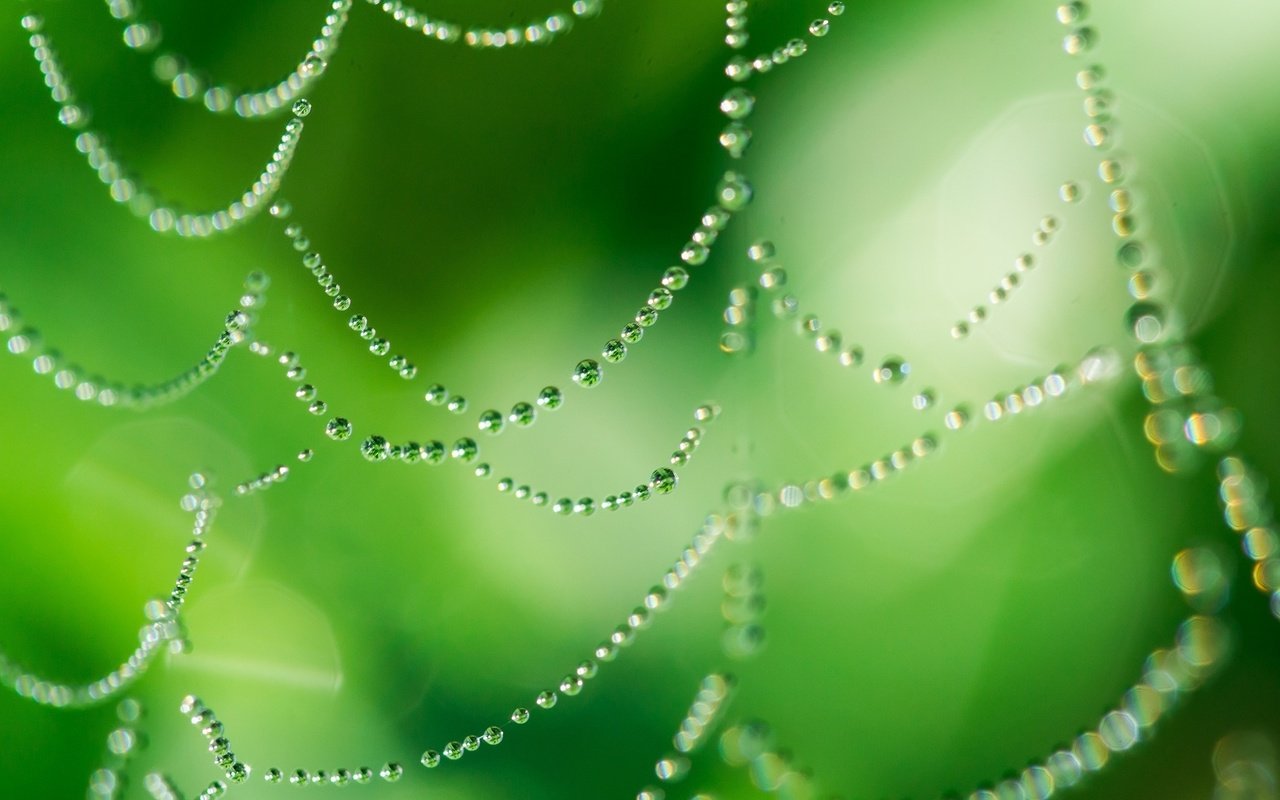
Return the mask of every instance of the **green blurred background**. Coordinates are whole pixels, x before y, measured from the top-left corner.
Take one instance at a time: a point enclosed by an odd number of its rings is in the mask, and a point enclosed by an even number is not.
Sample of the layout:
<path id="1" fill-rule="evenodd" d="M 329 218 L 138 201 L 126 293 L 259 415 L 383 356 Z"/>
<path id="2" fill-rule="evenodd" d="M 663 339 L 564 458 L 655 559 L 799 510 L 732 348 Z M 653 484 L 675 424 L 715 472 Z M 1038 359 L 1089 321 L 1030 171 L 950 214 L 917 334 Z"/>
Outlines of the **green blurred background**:
<path id="1" fill-rule="evenodd" d="M 157 193 L 192 208 L 218 207 L 242 190 L 278 138 L 282 119 L 245 123 L 178 102 L 149 76 L 149 60 L 119 45 L 119 26 L 98 2 L 19 3 L 0 32 L 0 286 L 53 346 L 91 370 L 129 383 L 166 379 L 205 350 L 251 269 L 273 277 L 258 335 L 297 352 L 333 411 L 394 440 L 466 436 L 478 411 L 531 399 L 549 381 L 567 389 L 568 403 L 527 431 L 481 441 L 496 470 L 571 496 L 616 493 L 661 465 L 702 401 L 724 408 L 673 495 L 617 515 L 562 519 L 500 495 L 459 468 L 365 464 L 352 445 L 327 442 L 276 367 L 237 349 L 214 379 L 182 402 L 142 415 L 82 404 L 9 356 L 0 362 L 6 429 L 0 469 L 0 647 L 34 671 L 74 683 L 101 675 L 132 648 L 144 601 L 169 587 L 189 523 L 177 504 L 191 470 L 210 469 L 222 491 L 281 462 L 294 467 L 286 484 L 224 506 L 186 611 L 193 652 L 158 663 L 139 685 L 150 746 L 130 770 L 134 796 L 147 769 L 163 768 L 190 794 L 217 776 L 201 739 L 176 711 L 180 696 L 195 691 L 219 713 L 236 752 L 256 768 L 244 798 L 298 791 L 261 783 L 262 770 L 405 763 L 402 783 L 342 790 L 382 797 L 629 797 L 648 783 L 703 675 L 726 668 L 741 681 L 726 720 L 763 719 L 828 796 L 920 799 L 1002 778 L 1098 722 L 1187 613 L 1168 576 L 1173 553 L 1195 544 L 1235 553 L 1207 474 L 1171 477 L 1158 471 L 1140 427 L 1145 408 L 1132 372 L 1011 421 L 947 433 L 940 416 L 957 403 L 979 404 L 1102 345 L 1132 354 L 1122 327 L 1126 275 L 1113 265 L 1105 195 L 1079 133 L 1083 117 L 1052 3 L 857 2 L 800 60 L 755 80 L 754 144 L 742 164 L 758 195 L 644 341 L 590 393 L 571 386 L 569 371 L 627 322 L 694 228 L 727 161 L 720 149 L 724 8 L 718 2 L 621 0 L 550 47 L 486 53 L 424 41 L 361 1 L 312 98 L 315 106 L 282 194 L 355 303 L 421 370 L 409 385 L 366 354 L 270 219 L 206 242 L 158 236 L 108 198 L 59 124 L 17 19 L 37 9 L 94 124 Z M 1280 7 L 1266 0 L 1097 2 L 1090 17 L 1102 34 L 1090 59 L 1106 65 L 1149 244 L 1160 254 L 1160 296 L 1176 305 L 1222 396 L 1245 414 L 1241 449 L 1266 476 L 1280 470 L 1277 231 Z M 1083 798 L 1211 797 L 1214 743 L 1238 730 L 1280 736 L 1280 628 L 1241 565 L 1226 616 L 1237 637 L 1230 666 L 1160 724 L 1157 734 L 1076 791 Z M 797 481 L 857 467 L 928 431 L 940 439 L 939 455 L 856 498 L 771 519 L 751 542 L 726 542 L 634 646 L 573 697 L 519 729 L 505 718 L 583 660 L 673 562 L 731 481 Z M 256 87 L 289 69 L 317 32 L 323 2 L 193 4 L 151 1 L 169 46 L 228 83 Z M 0 693 L 0 796 L 80 797 L 113 723 L 110 709 L 56 713 Z M 755 354 L 731 360 L 717 350 L 726 291 L 754 277 L 743 253 L 755 238 L 773 239 L 803 307 L 866 349 L 869 364 L 844 372 L 771 319 L 762 319 Z M 767 647 L 757 659 L 729 663 L 721 651 L 720 577 L 730 564 L 759 564 L 765 577 Z M 1005 273 L 1048 213 L 1063 226 L 1022 289 L 966 342 L 952 342 L 947 329 Z M 754 0 L 751 54 L 801 33 L 823 3 Z M 669 795 L 764 796 L 708 748 Z M 497 25 L 546 12 L 532 0 L 439 0 L 430 13 Z M 418 754 L 499 723 L 507 741 L 427 773 Z M 420 399 L 428 381 L 462 388 L 473 412 L 456 418 Z M 873 386 L 869 366 L 894 353 L 914 366 L 904 386 Z M 1068 208 L 1055 195 L 1065 179 L 1086 185 L 1084 202 Z M 908 398 L 930 387 L 940 404 L 916 413 Z M 291 455 L 313 445 L 315 461 L 298 466 Z"/>

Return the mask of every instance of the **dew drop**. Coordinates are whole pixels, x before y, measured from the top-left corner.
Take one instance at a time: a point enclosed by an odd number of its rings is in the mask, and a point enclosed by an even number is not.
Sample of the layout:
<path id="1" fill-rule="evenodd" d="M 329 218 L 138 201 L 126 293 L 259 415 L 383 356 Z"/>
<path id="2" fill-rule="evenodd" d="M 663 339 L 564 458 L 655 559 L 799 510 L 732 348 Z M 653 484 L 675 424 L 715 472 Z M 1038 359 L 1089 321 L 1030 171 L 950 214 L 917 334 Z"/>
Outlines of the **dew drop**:
<path id="1" fill-rule="evenodd" d="M 732 158 L 740 158 L 746 151 L 751 141 L 752 135 L 750 130 L 741 122 L 735 121 L 729 123 L 721 132 L 719 136 L 719 142 Z"/>
<path id="2" fill-rule="evenodd" d="M 602 379 L 602 371 L 598 362 L 591 359 L 584 359 L 577 364 L 572 375 L 574 382 L 584 387 L 592 387 L 598 385 Z"/>
<path id="3" fill-rule="evenodd" d="M 619 339 L 611 339 L 605 345 L 602 351 L 602 356 L 608 363 L 617 363 L 621 361 L 626 357 L 627 349 L 625 345 Z"/>
<path id="4" fill-rule="evenodd" d="M 674 266 L 669 268 L 665 271 L 661 280 L 662 285 L 669 290 L 676 291 L 683 289 L 687 285 L 689 278 L 689 273 L 683 268 L 678 266 Z"/>
<path id="5" fill-rule="evenodd" d="M 292 111 L 295 117 L 302 118 L 308 116 L 312 110 L 312 105 L 309 100 L 303 98 L 294 102 L 292 106 Z"/>
<path id="6" fill-rule="evenodd" d="M 550 410 L 554 410 L 560 407 L 563 403 L 563 394 L 561 390 L 554 386 L 549 386 L 541 390 L 536 401 L 538 405 Z"/>
<path id="7" fill-rule="evenodd" d="M 827 35 L 830 24 L 828 19 L 817 19 L 810 23 L 808 29 L 810 34 L 816 37 L 823 37 Z"/>
<path id="8" fill-rule="evenodd" d="M 910 364 L 899 358 L 893 357 L 885 360 L 872 374 L 873 380 L 879 384 L 896 384 L 902 382 L 910 372 Z"/>
<path id="9" fill-rule="evenodd" d="M 733 120 L 741 120 L 752 113 L 755 101 L 754 96 L 743 87 L 735 87 L 725 94 L 720 103 L 720 110 L 728 117 Z"/>
<path id="10" fill-rule="evenodd" d="M 348 439 L 352 435 L 353 428 L 352 424 L 345 418 L 338 417 L 329 420 L 325 428 L 325 432 L 328 437 L 336 441 L 340 441 Z"/>
<path id="11" fill-rule="evenodd" d="M 718 185 L 716 195 L 718 201 L 723 208 L 729 211 L 737 211 L 746 207 L 751 201 L 753 192 L 751 186 L 743 176 L 736 172 L 730 171 L 725 173 Z"/>
<path id="12" fill-rule="evenodd" d="M 678 480 L 676 473 L 669 468 L 662 468 L 654 470 L 649 479 L 649 488 L 653 491 L 659 494 L 668 494 L 676 487 Z"/>

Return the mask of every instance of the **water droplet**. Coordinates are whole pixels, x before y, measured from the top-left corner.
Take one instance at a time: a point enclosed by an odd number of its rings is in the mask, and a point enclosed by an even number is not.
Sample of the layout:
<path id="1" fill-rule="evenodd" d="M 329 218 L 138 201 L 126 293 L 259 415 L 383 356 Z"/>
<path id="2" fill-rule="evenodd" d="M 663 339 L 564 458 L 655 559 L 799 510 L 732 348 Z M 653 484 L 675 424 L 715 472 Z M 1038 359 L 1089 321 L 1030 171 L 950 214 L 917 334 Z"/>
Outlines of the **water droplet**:
<path id="1" fill-rule="evenodd" d="M 300 66 L 299 72 L 305 77 L 314 77 L 319 75 L 327 67 L 327 63 L 321 56 L 314 52 L 307 54 Z"/>
<path id="2" fill-rule="evenodd" d="M 388 782 L 394 782 L 399 780 L 403 774 L 403 767 L 399 764 L 395 762 L 389 762 L 382 767 L 379 774 L 382 779 Z"/>
<path id="3" fill-rule="evenodd" d="M 752 199 L 752 187 L 741 174 L 731 171 L 725 173 L 717 188 L 716 196 L 721 206 L 728 211 L 737 211 L 746 207 Z"/>
<path id="4" fill-rule="evenodd" d="M 684 247 L 681 252 L 680 257 L 682 261 L 692 266 L 697 266 L 705 263 L 709 256 L 710 250 L 706 245 L 693 241 L 689 241 Z"/>
<path id="5" fill-rule="evenodd" d="M 352 435 L 353 428 L 352 424 L 345 418 L 337 417 L 328 421 L 325 428 L 325 432 L 328 437 L 336 441 L 340 441 L 348 439 Z"/>
<path id="6" fill-rule="evenodd" d="M 728 117 L 733 120 L 741 120 L 752 113 L 755 101 L 754 96 L 743 87 L 735 87 L 725 94 L 720 103 L 720 110 Z"/>
<path id="7" fill-rule="evenodd" d="M 1085 27 L 1074 30 L 1063 39 L 1063 48 L 1066 53 L 1073 56 L 1082 54 L 1093 47 L 1097 37 L 1092 28 Z"/>
<path id="8" fill-rule="evenodd" d="M 312 105 L 309 100 L 303 98 L 303 99 L 296 100 L 292 106 L 292 111 L 295 117 L 302 118 L 308 116 L 312 110 Z"/>
<path id="9" fill-rule="evenodd" d="M 669 268 L 665 271 L 661 280 L 662 285 L 669 290 L 676 291 L 683 289 L 687 285 L 689 278 L 689 273 L 683 268 L 678 266 L 674 266 Z"/>
<path id="10" fill-rule="evenodd" d="M 1056 16 L 1059 22 L 1064 25 L 1071 25 L 1083 19 L 1086 13 L 1087 9 L 1084 3 L 1076 1 L 1062 4 L 1057 7 L 1056 12 Z"/>
<path id="11" fill-rule="evenodd" d="M 607 342 L 602 351 L 602 356 L 608 363 L 617 363 L 621 361 L 626 357 L 627 349 L 625 345 L 618 339 L 612 339 Z"/>
<path id="12" fill-rule="evenodd" d="M 598 385 L 602 379 L 602 371 L 598 362 L 591 359 L 584 359 L 578 363 L 572 375 L 574 382 L 584 387 L 592 387 Z"/>
<path id="13" fill-rule="evenodd" d="M 466 463 L 473 461 L 477 458 L 479 451 L 477 443 L 472 439 L 464 437 L 457 440 L 453 445 L 450 452 L 451 457 Z"/>
<path id="14" fill-rule="evenodd" d="M 485 730 L 482 736 L 484 742 L 490 745 L 497 745 L 501 743 L 504 737 L 503 731 L 498 726 L 488 726 Z"/>
<path id="15" fill-rule="evenodd" d="M 676 473 L 669 468 L 661 468 L 654 471 L 651 475 L 649 481 L 649 488 L 659 494 L 665 494 L 669 493 L 676 487 L 678 480 Z"/>
<path id="16" fill-rule="evenodd" d="M 524 725 L 528 720 L 530 715 L 528 709 L 521 707 L 517 707 L 512 713 L 511 718 L 514 723 Z"/>
<path id="17" fill-rule="evenodd" d="M 873 380 L 879 384 L 896 384 L 902 382 L 910 372 L 910 365 L 900 358 L 892 357 L 886 359 L 872 374 Z"/>
<path id="18" fill-rule="evenodd" d="M 719 142 L 732 158 L 740 158 L 747 150 L 752 138 L 752 133 L 742 122 L 734 121 L 725 126 L 719 136 Z"/>
<path id="19" fill-rule="evenodd" d="M 1161 306 L 1148 302 L 1139 302 L 1130 307 L 1126 315 L 1126 319 L 1132 334 L 1137 340 L 1145 344 L 1155 343 L 1163 337 L 1166 331 L 1167 320 L 1164 310 Z"/>
<path id="20" fill-rule="evenodd" d="M 536 698 L 536 702 L 539 707 L 545 709 L 553 708 L 557 704 L 558 697 L 555 692 L 548 690 L 540 693 Z"/>
<path id="21" fill-rule="evenodd" d="M 503 417 L 500 412 L 490 409 L 482 413 L 479 418 L 478 425 L 478 430 L 496 435 L 501 432 L 504 426 L 504 422 Z"/>
<path id="22" fill-rule="evenodd" d="M 816 37 L 823 37 L 827 35 L 830 24 L 828 19 L 817 19 L 810 23 L 808 29 L 810 34 Z"/>

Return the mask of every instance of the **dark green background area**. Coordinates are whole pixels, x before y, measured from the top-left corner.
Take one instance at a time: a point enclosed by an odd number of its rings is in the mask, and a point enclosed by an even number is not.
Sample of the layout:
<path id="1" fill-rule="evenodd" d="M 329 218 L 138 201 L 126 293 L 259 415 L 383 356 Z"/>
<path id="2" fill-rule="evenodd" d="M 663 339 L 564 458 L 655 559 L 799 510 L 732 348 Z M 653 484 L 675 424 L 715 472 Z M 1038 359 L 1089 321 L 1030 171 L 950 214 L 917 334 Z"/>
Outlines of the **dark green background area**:
<path id="1" fill-rule="evenodd" d="M 629 797 L 648 783 L 703 675 L 728 669 L 740 682 L 726 720 L 763 719 L 828 797 L 921 799 L 969 789 L 1040 760 L 1115 706 L 1153 648 L 1170 646 L 1185 609 L 1168 576 L 1171 557 L 1189 545 L 1239 552 L 1219 513 L 1210 472 L 1168 477 L 1154 466 L 1122 321 L 1127 295 L 1072 76 L 1085 63 L 1105 64 L 1142 229 L 1162 271 L 1157 297 L 1176 307 L 1222 398 L 1244 413 L 1240 450 L 1266 477 L 1280 474 L 1277 266 L 1279 11 L 1265 0 L 1093 2 L 1099 44 L 1084 62 L 1064 55 L 1053 3 L 855 2 L 805 57 L 752 81 L 755 141 L 740 165 L 758 194 L 643 341 L 590 392 L 571 385 L 569 372 L 629 320 L 690 235 L 729 161 L 720 148 L 724 9 L 715 1 L 617 0 L 550 47 L 485 53 L 423 40 L 361 1 L 323 78 L 282 195 L 359 310 L 420 368 L 407 385 L 350 333 L 270 218 L 204 242 L 157 235 L 108 198 L 61 127 L 17 20 L 37 9 L 95 128 L 157 194 L 194 209 L 217 208 L 244 190 L 278 140 L 284 118 L 248 122 L 181 103 L 149 76 L 149 58 L 127 50 L 102 3 L 51 1 L 15 6 L 0 30 L 0 287 L 50 344 L 91 371 L 130 383 L 162 380 L 188 367 L 209 345 L 253 269 L 273 278 L 256 333 L 277 348 L 296 350 L 332 411 L 395 441 L 474 435 L 475 415 L 562 385 L 566 407 L 481 445 L 496 471 L 572 497 L 618 493 L 662 466 L 701 402 L 724 409 L 671 495 L 619 514 L 563 519 L 502 495 L 456 466 L 373 465 L 324 436 L 275 365 L 237 348 L 216 377 L 183 401 L 142 415 L 80 403 L 6 353 L 0 361 L 0 648 L 33 671 L 73 683 L 101 675 L 132 649 L 144 602 L 171 584 L 190 522 L 177 506 L 190 471 L 208 469 L 222 491 L 281 462 L 293 467 L 287 483 L 222 508 L 186 611 L 193 652 L 158 663 L 138 686 L 150 745 L 130 772 L 132 795 L 148 769 L 167 770 L 191 796 L 216 775 L 201 739 L 176 711 L 180 696 L 194 691 L 216 710 L 255 777 L 231 796 L 270 797 L 299 790 L 262 784 L 263 770 L 405 763 L 401 784 L 323 790 L 382 797 Z M 1237 644 L 1228 668 L 1161 722 L 1154 735 L 1073 793 L 1094 798 L 1212 797 L 1212 748 L 1224 735 L 1253 729 L 1280 737 L 1280 627 L 1240 562 L 1226 617 Z M 561 680 L 641 600 L 736 480 L 774 486 L 856 468 L 926 432 L 939 438 L 938 454 L 859 496 L 770 519 L 751 542 L 724 542 L 633 646 L 574 697 L 518 728 L 506 716 Z M 144 6 L 172 47 L 223 81 L 253 88 L 291 68 L 318 30 L 323 2 L 197 4 L 153 1 Z M 0 797 L 78 797 L 101 759 L 111 711 L 53 712 L 0 693 Z M 718 352 L 726 292 L 754 278 L 745 247 L 757 238 L 773 239 L 803 308 L 866 349 L 868 364 L 844 371 L 764 311 L 749 359 Z M 1126 364 L 1117 378 L 1011 420 L 950 433 L 940 423 L 947 408 L 983 403 L 1101 345 Z M 720 579 L 728 565 L 750 563 L 765 573 L 767 648 L 757 660 L 728 662 L 721 651 Z M 966 342 L 946 331 L 1006 272 L 1045 213 L 1063 226 L 1010 301 Z M 798 36 L 824 3 L 754 0 L 750 55 Z M 668 798 L 763 796 L 708 748 Z M 453 0 L 426 9 L 443 17 L 505 25 L 547 10 L 531 0 Z M 493 723 L 507 740 L 428 774 L 416 756 Z M 434 380 L 465 392 L 472 411 L 456 418 L 420 399 Z M 888 354 L 909 357 L 913 375 L 901 386 L 874 386 L 869 369 Z M 1067 207 L 1055 195 L 1068 178 L 1087 186 L 1083 203 Z M 940 405 L 917 413 L 908 398 L 929 387 Z"/>

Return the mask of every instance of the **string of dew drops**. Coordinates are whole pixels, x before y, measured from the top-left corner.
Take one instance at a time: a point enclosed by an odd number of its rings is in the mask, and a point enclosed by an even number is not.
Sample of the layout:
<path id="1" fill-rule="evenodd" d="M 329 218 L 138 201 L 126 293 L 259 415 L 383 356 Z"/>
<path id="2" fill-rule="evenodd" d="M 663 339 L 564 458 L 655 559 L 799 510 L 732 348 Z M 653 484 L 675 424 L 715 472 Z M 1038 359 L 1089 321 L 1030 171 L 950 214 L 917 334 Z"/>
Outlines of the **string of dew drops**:
<path id="1" fill-rule="evenodd" d="M 147 601 L 143 612 L 148 621 L 139 632 L 140 643 L 131 655 L 101 678 L 82 684 L 67 684 L 41 676 L 23 668 L 0 652 L 0 685 L 35 703 L 56 708 L 83 708 L 99 704 L 118 695 L 141 677 L 158 654 L 167 647 L 177 653 L 185 648 L 185 634 L 181 620 L 181 611 L 194 578 L 196 568 L 207 545 L 206 535 L 210 529 L 221 500 L 207 490 L 205 476 L 196 473 L 190 480 L 192 491 L 182 497 L 181 507 L 193 516 L 192 539 L 184 548 L 185 555 L 167 599 Z"/>
<path id="2" fill-rule="evenodd" d="M 352 0 L 332 0 L 319 32 L 310 44 L 304 57 L 281 78 L 271 81 L 268 87 L 257 91 L 241 92 L 224 83 L 212 80 L 201 70 L 192 66 L 189 59 L 179 54 L 166 51 L 156 54 L 151 60 L 151 72 L 160 83 L 168 86 L 173 96 L 215 113 L 233 112 L 239 117 L 249 119 L 265 117 L 287 109 L 319 78 L 338 49 L 343 31 L 348 23 Z M 110 15 L 124 24 L 121 40 L 126 47 L 139 53 L 152 53 L 161 46 L 163 39 L 161 25 L 143 17 L 138 0 L 104 0 Z"/>
<path id="3" fill-rule="evenodd" d="M 254 217 L 271 202 L 291 164 L 304 127 L 302 118 L 311 112 L 311 104 L 305 99 L 296 101 L 292 108 L 294 116 L 286 124 L 279 142 L 258 177 L 242 195 L 223 208 L 202 212 L 188 212 L 163 203 L 140 183 L 117 157 L 100 134 L 88 128 L 89 112 L 77 102 L 72 86 L 65 76 L 49 36 L 43 33 L 43 19 L 34 13 L 21 17 L 21 25 L 29 34 L 29 44 L 52 98 L 59 108 L 58 119 L 65 127 L 80 131 L 75 138 L 76 149 L 84 155 L 88 164 L 108 190 L 112 201 L 126 205 L 135 215 L 146 219 L 153 230 L 159 233 L 173 232 L 182 237 L 202 238 L 235 229 Z"/>
<path id="4" fill-rule="evenodd" d="M 560 698 L 575 698 L 598 673 L 601 665 L 614 661 L 622 650 L 632 644 L 640 633 L 652 624 L 654 614 L 666 609 L 671 595 L 684 586 L 740 517 L 734 514 L 713 514 L 707 516 L 699 530 L 658 582 L 644 593 L 641 601 L 612 632 L 553 687 L 541 691 L 533 699 L 533 705 L 546 712 L 558 706 Z M 246 782 L 253 771 L 249 761 L 238 758 L 231 752 L 229 743 L 214 744 L 225 733 L 225 724 L 213 714 L 196 695 L 186 695 L 178 708 L 205 736 L 211 752 L 226 750 L 218 757 L 226 779 L 211 782 L 202 797 L 221 797 L 228 789 L 228 785 Z M 319 785 L 326 784 L 340 786 L 353 782 L 359 784 L 370 783 L 375 773 L 371 768 L 363 766 L 354 769 L 344 768 L 312 770 L 298 768 L 288 772 L 273 766 L 263 771 L 263 778 L 268 784 Z M 479 734 L 469 734 L 446 743 L 440 750 L 426 749 L 418 760 L 425 768 L 434 769 L 449 761 L 456 761 L 485 744 L 495 747 L 504 741 L 505 733 L 499 725 L 489 725 Z M 395 783 L 404 776 L 404 767 L 400 761 L 388 760 L 376 773 L 384 782 Z M 508 717 L 516 726 L 524 726 L 534 717 L 526 706 L 517 706 Z"/>
<path id="5" fill-rule="evenodd" d="M 398 23 L 430 40 L 446 43 L 459 43 L 474 49 L 495 50 L 518 48 L 528 45 L 546 45 L 567 33 L 573 28 L 575 19 L 588 19 L 599 15 L 604 5 L 604 0 L 573 0 L 568 12 L 554 12 L 519 25 L 497 28 L 478 25 L 467 25 L 433 17 L 400 0 L 367 0 L 370 4 L 379 8 Z"/>
<path id="6" fill-rule="evenodd" d="M 35 374 L 51 376 L 55 388 L 73 393 L 76 398 L 84 402 L 96 401 L 101 406 L 142 411 L 169 404 L 186 396 L 218 372 L 228 353 L 251 335 L 251 326 L 256 308 L 263 303 L 268 282 L 265 275 L 256 271 L 247 277 L 244 285 L 247 292 L 240 298 L 240 307 L 228 313 L 213 345 L 193 366 L 173 377 L 156 383 L 127 386 L 124 382 L 96 376 L 88 377 L 84 369 L 67 360 L 58 350 L 45 344 L 38 330 L 25 324 L 21 314 L 4 295 L 0 294 L 0 334 L 6 335 L 6 349 L 15 356 L 30 360 Z"/>
<path id="7" fill-rule="evenodd" d="M 1097 176 L 1110 190 L 1108 201 L 1113 215 L 1109 231 L 1116 242 L 1116 263 L 1130 272 L 1127 289 L 1134 302 L 1125 314 L 1125 325 L 1140 347 L 1132 362 L 1150 408 L 1143 425 L 1144 434 L 1152 445 L 1157 466 L 1170 473 L 1190 472 L 1206 458 L 1216 457 L 1216 489 L 1226 527 L 1241 536 L 1240 547 L 1253 563 L 1254 588 L 1268 597 L 1272 614 L 1280 619 L 1280 538 L 1265 482 L 1244 458 L 1231 452 L 1244 426 L 1240 413 L 1214 395 L 1212 373 L 1183 341 L 1183 330 L 1178 316 L 1157 299 L 1173 281 L 1150 266 L 1153 257 L 1150 244 L 1136 237 L 1140 212 L 1127 185 L 1127 170 L 1118 157 L 1103 154 L 1098 163 Z M 1118 118 L 1111 110 L 1111 94 L 1105 91 L 1106 69 L 1094 63 L 1077 71 L 1075 84 L 1085 96 L 1082 106 L 1086 123 L 1081 136 L 1088 147 L 1105 154 L 1114 144 L 1119 130 Z M 1095 28 L 1081 24 L 1089 12 L 1083 1 L 1059 5 L 1057 19 L 1070 30 L 1063 40 L 1063 50 L 1072 58 L 1087 54 L 1098 38 Z"/>
<path id="8" fill-rule="evenodd" d="M 1014 269 L 1003 276 L 997 285 L 988 292 L 987 301 L 992 307 L 1007 302 L 1012 294 L 1020 285 L 1024 275 L 1032 271 L 1036 265 L 1036 258 L 1031 252 L 1025 252 L 1014 258 Z M 974 305 L 965 318 L 954 323 L 950 330 L 950 335 L 953 339 L 960 340 L 967 338 L 971 331 L 970 326 L 984 323 L 989 318 L 989 310 L 987 305 L 980 303 Z M 1050 244 L 1061 226 L 1060 220 L 1052 215 L 1045 215 L 1041 219 L 1035 232 L 1032 237 L 1033 244 L 1037 247 L 1045 247 Z M 1079 185 L 1071 181 L 1060 186 L 1060 194 L 1065 202 L 1074 203 L 1079 199 Z"/>

